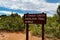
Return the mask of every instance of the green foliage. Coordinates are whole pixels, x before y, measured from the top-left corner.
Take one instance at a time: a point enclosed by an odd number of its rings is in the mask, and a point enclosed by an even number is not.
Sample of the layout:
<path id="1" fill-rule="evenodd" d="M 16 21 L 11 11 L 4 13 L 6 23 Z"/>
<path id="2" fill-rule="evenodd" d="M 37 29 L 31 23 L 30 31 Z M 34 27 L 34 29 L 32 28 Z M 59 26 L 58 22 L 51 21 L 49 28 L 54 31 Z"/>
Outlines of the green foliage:
<path id="1" fill-rule="evenodd" d="M 0 18 L 0 30 L 9 31 L 13 32 L 16 31 L 23 31 L 25 29 L 24 22 L 24 17 L 21 18 L 20 15 L 19 16 L 16 12 L 15 15 L 13 12 L 12 14 L 8 16 L 6 15 L 1 15 Z M 45 33 L 44 31 L 45 35 L 51 36 L 52 34 L 52 37 L 60 38 L 60 26 L 59 22 L 60 20 L 59 19 L 57 14 L 56 14 L 52 17 L 47 17 L 47 25 L 46 23 L 44 29 Z M 32 35 L 39 36 L 43 35 L 42 34 L 42 25 L 38 24 L 29 24 L 29 31 L 33 32 L 32 33 Z M 58 21 L 58 20 L 59 20 L 59 21 Z"/>
<path id="2" fill-rule="evenodd" d="M 58 23 L 60 23 L 60 4 L 57 9 L 58 19 Z"/>
<path id="3" fill-rule="evenodd" d="M 32 24 L 29 26 L 30 28 L 31 33 L 32 31 L 32 35 L 37 36 L 41 36 L 41 32 L 42 34 L 41 30 L 42 31 L 41 29 L 41 25 L 37 24 L 39 25 L 33 24 Z"/>
<path id="4" fill-rule="evenodd" d="M 57 9 L 57 13 L 60 17 L 60 4 Z"/>
<path id="5" fill-rule="evenodd" d="M 24 25 L 22 20 L 20 16 L 20 14 L 19 16 L 16 12 L 16 14 L 12 14 L 8 16 L 6 15 L 1 15 L 0 18 L 1 18 L 0 21 L 0 29 L 2 30 L 15 31 L 23 31 L 24 29 Z"/>
<path id="6" fill-rule="evenodd" d="M 53 37 L 60 38 L 60 25 L 57 21 L 58 17 L 56 13 L 53 17 L 47 17 L 47 24 L 45 24 L 44 30 L 46 31 L 44 32 L 46 37 L 48 34 L 48 37 Z M 35 24 L 31 25 L 30 26 L 30 30 L 31 30 L 33 35 L 41 36 L 42 34 L 42 27 L 41 29 L 42 26 L 38 24 L 37 25 Z"/>

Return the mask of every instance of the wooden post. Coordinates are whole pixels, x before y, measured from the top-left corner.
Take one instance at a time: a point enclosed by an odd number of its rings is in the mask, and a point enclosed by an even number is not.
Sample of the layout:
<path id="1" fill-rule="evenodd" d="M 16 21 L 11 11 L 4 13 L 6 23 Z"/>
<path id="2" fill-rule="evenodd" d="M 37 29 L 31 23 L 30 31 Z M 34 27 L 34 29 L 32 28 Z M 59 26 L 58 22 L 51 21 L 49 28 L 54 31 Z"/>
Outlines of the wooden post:
<path id="1" fill-rule="evenodd" d="M 28 31 L 29 27 L 29 26 L 30 25 L 26 24 L 26 40 L 29 40 L 29 35 L 28 37 L 29 31 L 28 33 L 29 29 Z"/>
<path id="2" fill-rule="evenodd" d="M 42 40 L 44 40 L 44 24 L 42 24 Z"/>

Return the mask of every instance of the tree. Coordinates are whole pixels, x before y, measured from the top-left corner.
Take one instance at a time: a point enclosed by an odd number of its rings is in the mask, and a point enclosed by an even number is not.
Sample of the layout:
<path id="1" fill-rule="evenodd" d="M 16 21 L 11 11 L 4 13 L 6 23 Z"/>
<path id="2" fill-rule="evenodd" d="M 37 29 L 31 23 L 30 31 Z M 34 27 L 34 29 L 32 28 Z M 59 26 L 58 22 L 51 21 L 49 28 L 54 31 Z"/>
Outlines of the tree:
<path id="1" fill-rule="evenodd" d="M 57 20 L 59 24 L 60 22 L 60 4 L 57 9 L 58 19 Z"/>
<path id="2" fill-rule="evenodd" d="M 57 9 L 57 13 L 60 17 L 60 4 Z"/>
<path id="3" fill-rule="evenodd" d="M 60 30 L 60 5 L 58 6 L 58 8 L 57 8 L 57 14 L 58 14 L 57 24 L 58 23 L 58 31 L 55 36 L 57 36 L 58 38 L 60 38 L 60 31 L 59 31 Z M 58 35 L 58 36 L 57 35 Z"/>

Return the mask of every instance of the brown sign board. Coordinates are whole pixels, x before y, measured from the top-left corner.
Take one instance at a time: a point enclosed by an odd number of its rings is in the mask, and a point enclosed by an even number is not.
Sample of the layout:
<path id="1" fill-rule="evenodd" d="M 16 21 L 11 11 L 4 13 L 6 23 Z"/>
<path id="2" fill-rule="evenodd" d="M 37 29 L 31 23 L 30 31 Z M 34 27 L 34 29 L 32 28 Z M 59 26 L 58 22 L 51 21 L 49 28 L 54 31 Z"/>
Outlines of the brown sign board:
<path id="1" fill-rule="evenodd" d="M 46 14 L 44 13 L 40 13 L 42 14 L 24 14 L 24 23 L 27 24 L 46 24 Z"/>

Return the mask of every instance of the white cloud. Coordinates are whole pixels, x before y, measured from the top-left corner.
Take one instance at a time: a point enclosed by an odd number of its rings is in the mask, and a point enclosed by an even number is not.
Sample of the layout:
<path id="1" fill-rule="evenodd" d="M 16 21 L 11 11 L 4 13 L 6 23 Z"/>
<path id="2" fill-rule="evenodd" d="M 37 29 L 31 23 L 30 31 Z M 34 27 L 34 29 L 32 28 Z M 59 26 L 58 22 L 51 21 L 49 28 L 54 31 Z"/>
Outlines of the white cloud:
<path id="1" fill-rule="evenodd" d="M 46 0 L 0 0 L 0 5 L 14 9 L 22 9 L 29 10 L 27 9 L 36 10 L 47 9 L 45 8 L 49 9 L 47 8 L 53 9 L 51 8 L 56 8 L 59 3 L 55 4 L 57 3 L 48 3 L 44 1 Z"/>
<path id="2" fill-rule="evenodd" d="M 0 13 L 10 15 L 12 12 L 7 11 L 0 11 Z M 25 14 L 20 13 L 17 14 L 20 15 L 21 17 Z M 17 13 L 15 12 L 13 12 L 13 13 Z"/>
<path id="3" fill-rule="evenodd" d="M 18 13 L 21 17 L 25 15 L 21 13 L 20 13 Z"/>
<path id="4" fill-rule="evenodd" d="M 11 12 L 5 11 L 0 11 L 0 13 L 5 14 L 11 14 Z"/>
<path id="5" fill-rule="evenodd" d="M 12 12 L 7 11 L 0 11 L 0 13 L 10 15 Z M 22 13 L 18 13 L 19 16 L 20 14 L 21 18 L 24 14 Z M 54 15 L 48 14 L 47 15 L 47 16 L 51 16 L 52 17 Z M 13 13 L 17 13 L 15 12 L 13 12 Z M 1 15 L 2 14 L 0 14 L 0 15 Z"/>
<path id="6" fill-rule="evenodd" d="M 50 14 L 46 15 L 49 17 L 53 17 L 54 16 Z"/>
<path id="7" fill-rule="evenodd" d="M 30 10 L 36 10 L 44 12 L 45 11 L 51 12 L 54 11 L 55 12 L 57 8 L 57 7 L 60 3 L 49 3 L 44 0 L 0 0 L 0 6 L 4 6 L 12 9 L 17 9 Z"/>

